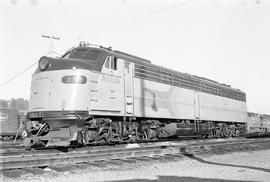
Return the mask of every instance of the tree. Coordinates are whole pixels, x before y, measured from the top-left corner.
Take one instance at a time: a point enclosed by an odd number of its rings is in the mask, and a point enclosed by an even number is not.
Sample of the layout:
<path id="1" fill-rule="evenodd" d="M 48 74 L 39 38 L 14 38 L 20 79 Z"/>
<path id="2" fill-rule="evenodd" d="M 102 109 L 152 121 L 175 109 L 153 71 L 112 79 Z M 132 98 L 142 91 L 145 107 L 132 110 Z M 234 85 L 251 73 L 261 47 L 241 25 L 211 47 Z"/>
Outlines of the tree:
<path id="1" fill-rule="evenodd" d="M 0 99 L 0 108 L 7 108 L 8 106 L 8 101 L 6 100 Z"/>
<path id="2" fill-rule="evenodd" d="M 9 109 L 22 110 L 28 110 L 28 100 L 21 98 L 16 98 L 18 99 L 12 98 L 8 103 L 8 107 Z"/>

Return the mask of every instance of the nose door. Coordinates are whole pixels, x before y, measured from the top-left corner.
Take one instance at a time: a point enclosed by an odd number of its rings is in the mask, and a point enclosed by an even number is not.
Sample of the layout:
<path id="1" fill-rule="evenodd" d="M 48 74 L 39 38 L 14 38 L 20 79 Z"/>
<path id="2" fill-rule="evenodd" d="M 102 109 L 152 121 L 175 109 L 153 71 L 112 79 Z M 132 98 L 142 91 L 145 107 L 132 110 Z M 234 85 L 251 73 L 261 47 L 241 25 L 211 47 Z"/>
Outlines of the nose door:
<path id="1" fill-rule="evenodd" d="M 133 116 L 134 112 L 134 99 L 133 82 L 133 63 L 130 63 L 125 61 L 124 64 L 124 94 L 125 100 L 125 115 L 128 116 Z"/>
<path id="2" fill-rule="evenodd" d="M 49 97 L 50 85 L 51 79 L 48 78 L 50 77 L 39 77 L 35 75 L 33 78 L 31 88 L 31 93 L 29 106 L 29 110 L 35 110 L 46 109 L 47 105 L 48 97 Z"/>

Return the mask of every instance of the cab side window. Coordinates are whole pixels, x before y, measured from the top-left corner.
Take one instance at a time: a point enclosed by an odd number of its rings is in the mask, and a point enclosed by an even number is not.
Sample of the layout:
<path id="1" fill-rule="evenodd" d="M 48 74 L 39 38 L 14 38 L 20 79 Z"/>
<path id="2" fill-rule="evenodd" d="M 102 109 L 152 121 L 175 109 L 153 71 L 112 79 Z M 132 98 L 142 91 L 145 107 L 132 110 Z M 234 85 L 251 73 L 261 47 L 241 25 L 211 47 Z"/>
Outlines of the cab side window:
<path id="1" fill-rule="evenodd" d="M 105 63 L 105 67 L 109 69 L 110 69 L 111 61 L 111 56 L 107 56 Z"/>
<path id="2" fill-rule="evenodd" d="M 114 56 L 111 62 L 111 69 L 113 70 L 117 70 L 117 58 L 115 57 Z"/>
<path id="3" fill-rule="evenodd" d="M 117 57 L 111 56 L 107 56 L 105 63 L 105 67 L 112 70 L 117 70 Z"/>

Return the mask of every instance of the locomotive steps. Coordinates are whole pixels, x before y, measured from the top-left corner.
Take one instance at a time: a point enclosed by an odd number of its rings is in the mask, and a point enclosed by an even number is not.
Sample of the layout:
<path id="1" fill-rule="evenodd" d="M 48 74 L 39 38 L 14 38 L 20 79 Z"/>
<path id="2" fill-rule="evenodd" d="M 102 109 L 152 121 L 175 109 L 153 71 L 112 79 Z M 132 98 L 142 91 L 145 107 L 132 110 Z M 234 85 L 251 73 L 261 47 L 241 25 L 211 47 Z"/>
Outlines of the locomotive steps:
<path id="1" fill-rule="evenodd" d="M 205 140 L 186 141 L 170 142 L 163 142 L 135 144 L 129 144 L 114 146 L 85 147 L 78 149 L 66 149 L 62 151 L 56 150 L 33 151 L 20 154 L 8 155 L 4 153 L 1 154 L 0 159 L 1 164 L 0 167 L 1 170 L 6 169 L 27 168 L 32 167 L 42 167 L 58 165 L 63 165 L 80 163 L 85 162 L 90 162 L 107 161 L 116 159 L 123 160 L 132 158 L 135 159 L 141 157 L 149 157 L 169 155 L 207 154 L 212 153 L 232 152 L 242 150 L 254 150 L 270 148 L 270 138 L 250 139 L 245 139 L 227 139 Z"/>

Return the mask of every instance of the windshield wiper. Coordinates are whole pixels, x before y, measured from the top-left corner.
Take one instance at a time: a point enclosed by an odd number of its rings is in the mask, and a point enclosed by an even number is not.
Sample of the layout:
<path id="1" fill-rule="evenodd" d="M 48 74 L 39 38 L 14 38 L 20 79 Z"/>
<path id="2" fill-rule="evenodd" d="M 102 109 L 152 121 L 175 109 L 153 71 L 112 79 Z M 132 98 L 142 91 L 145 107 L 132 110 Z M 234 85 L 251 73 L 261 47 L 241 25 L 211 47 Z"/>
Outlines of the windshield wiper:
<path id="1" fill-rule="evenodd" d="M 90 48 L 87 52 L 80 56 L 82 57 L 89 53 L 89 52 L 93 50 L 91 49 Z"/>

